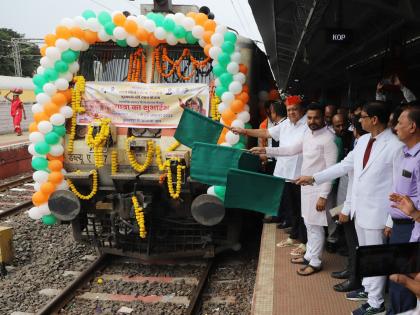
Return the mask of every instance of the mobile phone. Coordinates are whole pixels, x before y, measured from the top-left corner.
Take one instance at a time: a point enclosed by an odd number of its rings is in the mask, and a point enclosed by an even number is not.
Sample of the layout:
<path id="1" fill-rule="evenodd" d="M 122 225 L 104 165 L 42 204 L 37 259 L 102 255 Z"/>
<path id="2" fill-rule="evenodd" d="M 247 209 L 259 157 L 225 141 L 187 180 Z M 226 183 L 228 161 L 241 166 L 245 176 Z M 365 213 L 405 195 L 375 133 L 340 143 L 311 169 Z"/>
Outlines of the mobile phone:
<path id="1" fill-rule="evenodd" d="M 356 248 L 356 274 L 361 277 L 380 276 L 394 274 L 404 274 L 420 272 L 420 245 L 419 241 L 414 243 L 407 243 L 391 244 L 362 246 Z"/>

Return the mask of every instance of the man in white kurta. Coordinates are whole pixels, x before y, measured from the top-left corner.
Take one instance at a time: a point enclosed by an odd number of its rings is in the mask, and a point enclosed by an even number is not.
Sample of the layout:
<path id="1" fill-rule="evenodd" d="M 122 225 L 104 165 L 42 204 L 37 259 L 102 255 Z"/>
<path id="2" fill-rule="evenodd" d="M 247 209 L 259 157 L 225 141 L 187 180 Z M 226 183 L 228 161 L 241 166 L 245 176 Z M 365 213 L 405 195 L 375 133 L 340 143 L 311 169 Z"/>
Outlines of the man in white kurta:
<path id="1" fill-rule="evenodd" d="M 307 117 L 307 122 L 309 129 L 307 129 L 302 140 L 291 146 L 282 146 L 281 142 L 279 148 L 254 148 L 250 150 L 257 154 L 266 154 L 273 157 L 295 155 L 299 153 L 303 153 L 302 167 L 301 171 L 304 175 L 307 172 L 315 173 L 322 170 L 336 163 L 338 154 L 337 146 L 334 141 L 335 136 L 325 125 L 322 107 L 319 104 L 313 103 L 308 106 Z M 298 257 L 292 260 L 292 262 L 307 265 L 297 272 L 301 275 L 309 275 L 321 269 L 321 256 L 325 240 L 324 227 L 328 225 L 328 200 L 332 187 L 332 183 L 328 182 L 318 186 L 308 186 L 302 187 L 301 194 L 301 205 L 302 215 L 306 226 L 308 239 L 307 246 L 307 250 L 304 257 Z"/>

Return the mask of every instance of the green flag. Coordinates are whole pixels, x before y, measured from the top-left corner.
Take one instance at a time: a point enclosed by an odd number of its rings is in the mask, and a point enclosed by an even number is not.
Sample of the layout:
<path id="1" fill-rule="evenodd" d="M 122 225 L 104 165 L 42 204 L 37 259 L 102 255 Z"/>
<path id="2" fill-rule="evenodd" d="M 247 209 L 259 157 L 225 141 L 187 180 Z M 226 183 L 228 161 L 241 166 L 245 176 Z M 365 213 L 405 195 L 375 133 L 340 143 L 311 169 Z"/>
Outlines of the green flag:
<path id="1" fill-rule="evenodd" d="M 189 109 L 184 108 L 184 110 L 177 128 L 174 136 L 176 140 L 187 146 L 191 148 L 195 142 L 213 143 L 216 144 L 219 138 L 223 128 L 222 124 Z"/>
<path id="2" fill-rule="evenodd" d="M 191 178 L 200 182 L 211 185 L 226 185 L 227 176 L 229 169 L 236 168 L 251 171 L 258 171 L 260 164 L 259 157 L 249 153 L 244 150 L 231 147 L 198 142 L 195 142 L 192 149 L 192 153 L 190 171 Z"/>
<path id="3" fill-rule="evenodd" d="M 224 203 L 226 208 L 238 208 L 252 210 L 273 216 L 277 215 L 283 192 L 285 180 L 281 178 L 273 176 L 252 172 L 236 169 L 230 169 L 228 173 Z"/>

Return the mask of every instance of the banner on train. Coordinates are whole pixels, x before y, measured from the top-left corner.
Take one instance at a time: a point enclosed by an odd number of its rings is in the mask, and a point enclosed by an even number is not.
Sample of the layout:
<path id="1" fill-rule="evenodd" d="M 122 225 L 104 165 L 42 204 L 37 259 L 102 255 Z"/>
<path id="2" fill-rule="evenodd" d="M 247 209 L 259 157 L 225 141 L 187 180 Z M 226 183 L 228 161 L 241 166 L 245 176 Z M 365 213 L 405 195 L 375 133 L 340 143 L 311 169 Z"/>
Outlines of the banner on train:
<path id="1" fill-rule="evenodd" d="M 153 128 L 176 128 L 182 115 L 183 107 L 189 108 L 203 115 L 207 116 L 209 112 L 209 87 L 205 84 L 188 83 L 176 84 L 148 84 L 133 82 L 86 82 L 85 91 L 82 101 L 82 105 L 85 109 L 84 113 L 78 114 L 77 123 L 82 125 L 91 123 L 98 117 L 111 119 L 112 124 L 118 127 Z"/>

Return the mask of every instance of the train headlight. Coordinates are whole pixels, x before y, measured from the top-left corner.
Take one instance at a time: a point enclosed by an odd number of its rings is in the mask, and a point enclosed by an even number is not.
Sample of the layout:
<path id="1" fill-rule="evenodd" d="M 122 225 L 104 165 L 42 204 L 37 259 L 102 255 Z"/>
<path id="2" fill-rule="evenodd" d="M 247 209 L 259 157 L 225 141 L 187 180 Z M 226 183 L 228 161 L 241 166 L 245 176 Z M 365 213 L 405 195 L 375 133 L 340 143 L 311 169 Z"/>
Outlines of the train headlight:
<path id="1" fill-rule="evenodd" d="M 65 221 L 70 221 L 76 218 L 80 211 L 80 202 L 76 195 L 73 192 L 65 190 L 58 190 L 50 195 L 48 202 L 48 206 L 52 214 L 60 220 Z"/>
<path id="2" fill-rule="evenodd" d="M 194 199 L 191 205 L 191 213 L 194 219 L 199 223 L 206 226 L 213 226 L 221 222 L 225 215 L 225 208 L 223 202 L 217 197 L 212 195 L 204 194 Z"/>

